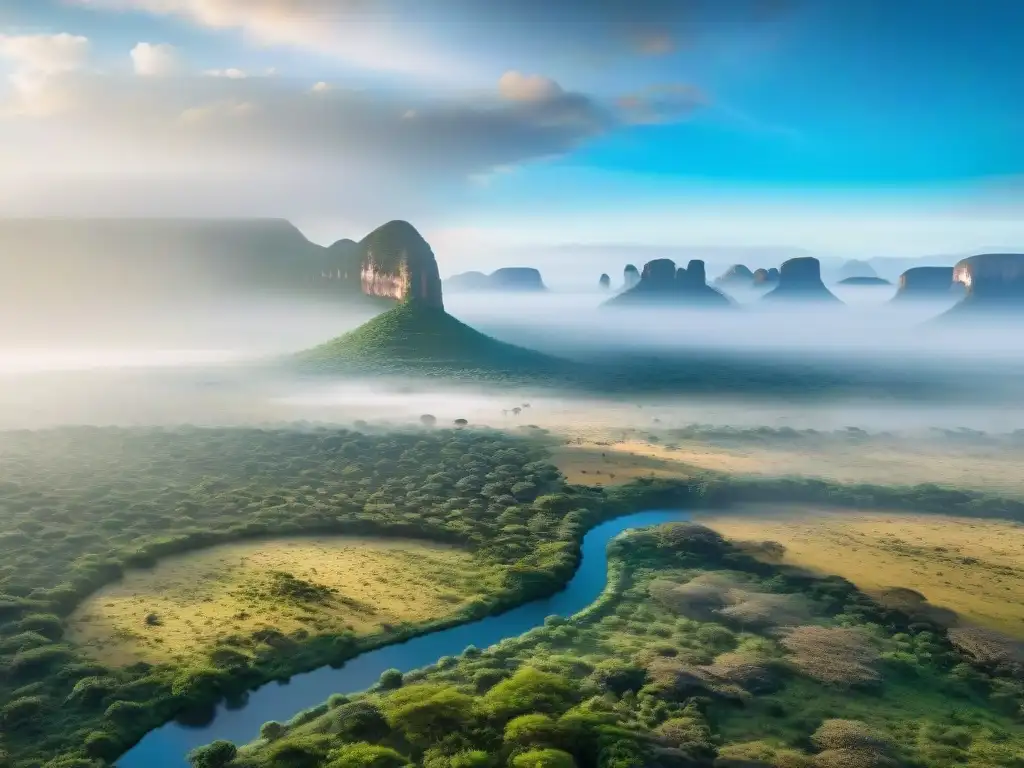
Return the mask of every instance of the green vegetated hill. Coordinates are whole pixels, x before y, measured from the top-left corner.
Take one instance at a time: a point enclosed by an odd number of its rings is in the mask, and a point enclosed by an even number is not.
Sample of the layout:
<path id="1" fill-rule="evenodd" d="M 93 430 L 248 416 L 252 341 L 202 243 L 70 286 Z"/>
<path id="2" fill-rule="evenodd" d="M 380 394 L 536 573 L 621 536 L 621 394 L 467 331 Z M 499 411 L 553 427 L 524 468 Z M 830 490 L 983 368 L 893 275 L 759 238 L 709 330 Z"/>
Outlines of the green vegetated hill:
<path id="1" fill-rule="evenodd" d="M 950 637 L 942 626 L 880 606 L 840 577 L 818 577 L 760 562 L 707 528 L 692 524 L 675 524 L 631 532 L 611 543 L 610 587 L 598 603 L 570 620 L 550 616 L 545 626 L 482 651 L 472 648 L 416 673 L 385 672 L 375 690 L 350 697 L 338 695 L 286 723 L 265 723 L 260 740 L 241 749 L 222 741 L 194 752 L 192 764 L 251 768 L 298 765 L 460 768 L 947 768 L 956 765 L 990 768 L 1020 767 L 1024 748 L 1022 662 Z"/>
<path id="2" fill-rule="evenodd" d="M 306 370 L 322 373 L 419 375 L 461 379 L 536 381 L 567 374 L 573 369 L 570 363 L 532 350 L 501 342 L 474 329 L 441 310 L 415 301 L 406 301 L 347 334 L 298 355 L 296 361 Z"/>

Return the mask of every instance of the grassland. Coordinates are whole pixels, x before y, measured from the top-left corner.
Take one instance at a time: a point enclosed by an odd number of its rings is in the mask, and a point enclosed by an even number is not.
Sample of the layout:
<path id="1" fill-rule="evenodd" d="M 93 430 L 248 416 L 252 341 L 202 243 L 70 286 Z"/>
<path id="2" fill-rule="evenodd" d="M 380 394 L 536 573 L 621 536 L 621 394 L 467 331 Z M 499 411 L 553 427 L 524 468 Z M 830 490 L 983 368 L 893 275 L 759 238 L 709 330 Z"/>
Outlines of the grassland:
<path id="1" fill-rule="evenodd" d="M 849 509 L 826 509 L 811 507 L 754 506 L 701 520 L 707 525 L 731 538 L 755 541 L 774 541 L 786 547 L 781 562 L 844 577 L 872 595 L 889 600 L 899 599 L 898 587 L 920 592 L 931 605 L 954 611 L 962 623 L 975 624 L 1024 640 L 1024 525 L 1009 521 Z"/>
<path id="2" fill-rule="evenodd" d="M 686 524 L 633 532 L 612 544 L 612 580 L 600 603 L 569 621 L 550 617 L 545 626 L 481 652 L 474 649 L 396 682 L 350 699 L 339 696 L 285 724 L 266 724 L 262 739 L 240 750 L 224 743 L 195 755 L 194 766 L 217 754 L 235 768 L 269 768 L 289 759 L 349 766 L 356 755 L 377 757 L 373 765 L 403 766 L 697 768 L 728 765 L 788 768 L 913 767 L 1020 768 L 1024 739 L 1018 711 L 1024 695 L 1019 666 L 999 672 L 975 668 L 939 627 L 887 610 L 840 579 L 811 577 L 756 561 L 709 530 Z"/>
<path id="3" fill-rule="evenodd" d="M 485 568 L 468 553 L 452 547 L 392 539 L 347 537 L 299 538 L 229 544 L 165 559 L 149 570 L 128 572 L 121 581 L 103 588 L 84 601 L 68 619 L 67 641 L 109 667 L 124 667 L 138 662 L 188 664 L 211 653 L 232 635 L 250 636 L 266 629 L 286 634 L 339 635 L 349 632 L 361 636 L 372 635 L 392 626 L 438 620 L 501 590 L 503 570 Z"/>
<path id="4" fill-rule="evenodd" d="M 535 407 L 529 418 L 552 434 L 553 463 L 574 483 L 610 485 L 643 477 L 686 478 L 702 471 L 765 477 L 802 476 L 820 478 L 835 482 L 904 485 L 932 483 L 1024 498 L 1024 442 L 1021 435 L 958 434 L 938 431 L 928 434 L 870 433 L 853 429 L 827 431 L 761 428 L 678 427 L 673 425 L 691 416 L 684 408 L 654 405 L 642 408 L 594 402 L 585 407 L 569 406 L 558 411 Z"/>

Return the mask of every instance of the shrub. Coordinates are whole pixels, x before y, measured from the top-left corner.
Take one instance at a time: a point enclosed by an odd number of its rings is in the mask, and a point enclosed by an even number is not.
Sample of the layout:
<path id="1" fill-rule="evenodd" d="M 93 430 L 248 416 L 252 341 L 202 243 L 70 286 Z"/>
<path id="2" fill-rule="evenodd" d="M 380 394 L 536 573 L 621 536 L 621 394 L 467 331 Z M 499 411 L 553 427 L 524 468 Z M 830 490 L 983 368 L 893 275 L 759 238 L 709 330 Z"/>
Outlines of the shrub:
<path id="1" fill-rule="evenodd" d="M 514 757 L 511 762 L 512 768 L 575 768 L 575 762 L 569 753 L 554 749 L 545 749 L 526 752 Z"/>
<path id="2" fill-rule="evenodd" d="M 9 701 L 0 711 L 0 721 L 8 728 L 24 727 L 32 722 L 44 709 L 46 705 L 46 699 L 41 696 L 26 696 Z"/>
<path id="3" fill-rule="evenodd" d="M 401 687 L 403 680 L 403 674 L 398 670 L 393 668 L 384 671 L 379 677 L 378 686 L 383 690 L 392 690 Z"/>
<path id="4" fill-rule="evenodd" d="M 208 745 L 195 749 L 188 754 L 187 759 L 193 768 L 223 768 L 234 759 L 237 754 L 237 748 L 230 741 L 218 740 Z"/>
<path id="5" fill-rule="evenodd" d="M 781 642 L 791 654 L 791 662 L 800 672 L 821 682 L 843 687 L 876 682 L 880 677 L 872 665 L 878 660 L 878 654 L 869 636 L 863 630 L 852 628 L 835 628 L 816 626 L 804 626 L 788 630 Z"/>
<path id="6" fill-rule="evenodd" d="M 363 742 L 347 744 L 332 752 L 328 768 L 402 768 L 410 764 L 406 758 L 392 748 Z"/>

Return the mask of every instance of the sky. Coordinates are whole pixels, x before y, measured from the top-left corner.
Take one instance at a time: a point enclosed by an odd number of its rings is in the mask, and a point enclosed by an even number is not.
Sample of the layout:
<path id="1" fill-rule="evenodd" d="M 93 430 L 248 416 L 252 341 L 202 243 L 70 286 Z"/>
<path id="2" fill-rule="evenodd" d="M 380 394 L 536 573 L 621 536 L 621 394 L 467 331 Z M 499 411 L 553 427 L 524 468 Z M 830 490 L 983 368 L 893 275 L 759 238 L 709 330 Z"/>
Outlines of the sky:
<path id="1" fill-rule="evenodd" d="M 66 0 L 0 0 L 0 215 L 69 215 L 276 216 L 289 218 L 319 243 L 360 236 L 382 222 L 401 217 L 418 225 L 435 247 L 470 261 L 483 250 L 571 243 L 804 247 L 816 252 L 866 256 L 960 253 L 993 246 L 1024 248 L 1024 4 L 1016 0 L 558 0 Z"/>

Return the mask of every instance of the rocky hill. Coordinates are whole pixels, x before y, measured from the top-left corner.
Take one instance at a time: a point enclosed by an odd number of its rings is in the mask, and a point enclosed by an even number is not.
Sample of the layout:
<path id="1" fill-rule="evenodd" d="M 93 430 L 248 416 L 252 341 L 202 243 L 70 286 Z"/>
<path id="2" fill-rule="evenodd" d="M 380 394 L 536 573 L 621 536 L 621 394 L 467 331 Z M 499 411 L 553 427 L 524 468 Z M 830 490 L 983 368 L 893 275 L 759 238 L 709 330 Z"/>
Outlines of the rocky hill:
<path id="1" fill-rule="evenodd" d="M 605 306 L 630 306 L 727 307 L 732 303 L 722 293 L 707 285 L 705 265 L 702 260 L 691 260 L 686 268 L 677 268 L 672 259 L 656 259 L 646 263 L 638 284 L 605 302 Z"/>
<path id="2" fill-rule="evenodd" d="M 779 280 L 775 288 L 762 298 L 774 302 L 819 302 L 842 303 L 825 286 L 821 279 L 820 261 L 813 257 L 800 257 L 784 261 L 779 271 Z"/>
<path id="3" fill-rule="evenodd" d="M 725 286 L 738 286 L 747 287 L 753 285 L 754 274 L 748 267 L 742 264 L 734 264 L 714 281 L 716 285 Z"/>
<path id="4" fill-rule="evenodd" d="M 404 221 L 392 221 L 376 229 L 359 242 L 360 268 L 360 290 L 364 295 L 393 299 L 398 301 L 413 300 L 434 308 L 443 309 L 442 288 L 436 259 L 429 245 L 412 225 Z"/>
<path id="5" fill-rule="evenodd" d="M 848 277 L 843 279 L 838 282 L 839 285 L 854 286 L 891 286 L 891 282 L 883 278 L 875 276 L 857 276 L 853 277 Z"/>

